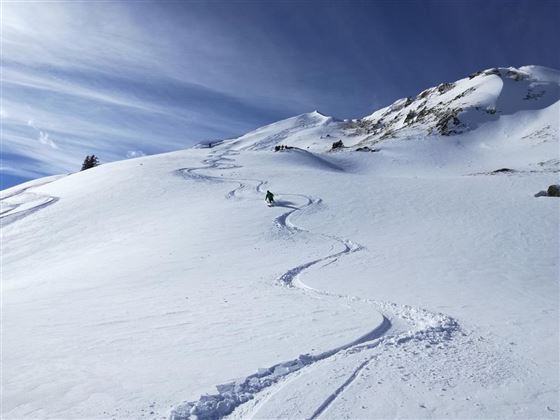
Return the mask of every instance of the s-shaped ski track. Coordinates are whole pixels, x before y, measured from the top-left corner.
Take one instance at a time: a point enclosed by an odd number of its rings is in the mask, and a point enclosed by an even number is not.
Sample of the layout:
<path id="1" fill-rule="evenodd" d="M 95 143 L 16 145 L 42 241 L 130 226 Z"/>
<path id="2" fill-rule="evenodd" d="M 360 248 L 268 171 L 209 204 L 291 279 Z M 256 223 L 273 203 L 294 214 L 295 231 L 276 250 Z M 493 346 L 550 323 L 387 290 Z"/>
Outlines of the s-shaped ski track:
<path id="1" fill-rule="evenodd" d="M 308 286 L 301 280 L 301 274 L 322 262 L 329 263 L 336 261 L 345 256 L 363 250 L 362 246 L 349 240 L 322 233 L 315 233 L 291 222 L 290 217 L 308 207 L 317 205 L 322 201 L 303 194 L 283 194 L 303 199 L 304 203 L 298 207 L 279 204 L 275 207 L 285 207 L 290 209 L 274 219 L 274 223 L 282 229 L 294 234 L 305 232 L 330 240 L 339 245 L 340 250 L 316 259 L 306 261 L 288 270 L 275 281 L 278 285 L 299 290 L 304 293 L 308 293 L 369 304 L 383 315 L 382 322 L 369 332 L 351 342 L 319 354 L 302 354 L 298 358 L 278 363 L 265 369 L 261 369 L 239 380 L 217 385 L 217 394 L 201 396 L 198 400 L 183 402 L 173 409 L 170 415 L 170 420 L 183 420 L 196 418 L 200 420 L 211 420 L 220 419 L 232 413 L 237 407 L 254 398 L 258 393 L 294 373 L 342 352 L 354 353 L 374 348 L 384 344 L 398 345 L 413 339 L 420 340 L 447 340 L 460 329 L 456 321 L 442 314 L 437 314 L 422 309 L 352 296 L 339 295 L 315 289 Z M 219 177 L 198 172 L 203 171 L 237 169 L 242 168 L 231 157 L 238 153 L 228 150 L 211 152 L 208 158 L 202 161 L 204 166 L 183 168 L 176 170 L 176 174 L 190 180 L 212 182 L 227 182 L 237 184 L 237 187 L 227 193 L 226 198 L 234 198 L 240 190 L 246 189 L 248 183 L 253 183 L 256 193 L 262 193 L 266 181 L 258 179 L 250 179 Z M 321 416 L 344 390 L 350 385 L 373 358 L 372 355 L 357 366 L 350 376 L 325 399 L 308 418 L 315 419 Z M 405 332 L 388 335 L 393 326 L 389 318 L 399 318 L 413 327 Z"/>

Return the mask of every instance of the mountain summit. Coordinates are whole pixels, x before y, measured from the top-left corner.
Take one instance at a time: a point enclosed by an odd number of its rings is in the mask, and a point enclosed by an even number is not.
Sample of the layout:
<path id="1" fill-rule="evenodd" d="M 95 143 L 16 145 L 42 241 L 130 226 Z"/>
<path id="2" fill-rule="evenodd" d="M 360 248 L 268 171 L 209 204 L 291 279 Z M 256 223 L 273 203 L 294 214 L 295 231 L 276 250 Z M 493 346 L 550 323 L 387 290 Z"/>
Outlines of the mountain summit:
<path id="1" fill-rule="evenodd" d="M 355 123 L 357 135 L 366 135 L 362 142 L 378 142 L 389 138 L 425 135 L 439 135 L 446 136 L 459 134 L 476 129 L 484 124 L 496 121 L 502 117 L 525 111 L 539 111 L 557 103 L 560 99 L 560 71 L 537 66 L 525 66 L 518 69 L 512 67 L 506 68 L 494 68 L 477 72 L 455 82 L 442 84 L 425 90 L 414 96 L 398 100 L 388 107 L 379 110 Z"/>

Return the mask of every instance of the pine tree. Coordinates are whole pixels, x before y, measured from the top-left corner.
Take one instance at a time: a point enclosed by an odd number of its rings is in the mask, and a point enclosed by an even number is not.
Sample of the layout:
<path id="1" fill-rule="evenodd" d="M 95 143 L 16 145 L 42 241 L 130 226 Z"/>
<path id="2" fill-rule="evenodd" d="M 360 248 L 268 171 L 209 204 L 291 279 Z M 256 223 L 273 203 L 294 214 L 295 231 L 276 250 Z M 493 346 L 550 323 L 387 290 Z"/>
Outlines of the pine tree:
<path id="1" fill-rule="evenodd" d="M 99 165 L 99 161 L 97 157 L 94 155 L 87 155 L 83 162 L 81 170 L 85 170 Z"/>

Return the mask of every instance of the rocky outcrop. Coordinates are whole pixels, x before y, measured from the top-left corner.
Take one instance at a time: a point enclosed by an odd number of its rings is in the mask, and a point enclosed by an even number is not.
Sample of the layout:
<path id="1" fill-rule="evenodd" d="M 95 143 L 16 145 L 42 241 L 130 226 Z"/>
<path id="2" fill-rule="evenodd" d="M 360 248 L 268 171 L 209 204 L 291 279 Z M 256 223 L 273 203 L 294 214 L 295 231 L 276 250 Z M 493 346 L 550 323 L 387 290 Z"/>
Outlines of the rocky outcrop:
<path id="1" fill-rule="evenodd" d="M 458 113 L 462 111 L 462 108 L 457 108 L 448 111 L 443 114 L 436 124 L 436 128 L 441 135 L 448 136 L 454 134 L 458 134 L 462 132 L 462 128 L 464 128 L 464 124 L 460 121 L 458 117 Z"/>
<path id="2" fill-rule="evenodd" d="M 547 190 L 547 196 L 552 197 L 560 197 L 560 185 L 550 185 Z"/>
<path id="3" fill-rule="evenodd" d="M 437 91 L 441 94 L 445 93 L 447 92 L 455 87 L 455 83 L 443 83 L 439 85 L 438 84 Z"/>
<path id="4" fill-rule="evenodd" d="M 365 152 L 378 152 L 382 149 L 375 148 L 371 148 L 367 146 L 363 146 L 365 147 L 360 147 L 356 149 L 356 151 Z"/>
<path id="5" fill-rule="evenodd" d="M 479 71 L 472 73 L 468 76 L 470 80 L 482 74 L 482 71 Z"/>
<path id="6" fill-rule="evenodd" d="M 554 101 L 560 93 L 560 88 L 552 81 L 533 82 L 539 78 L 533 74 L 530 68 L 509 68 L 493 68 L 473 73 L 466 78 L 452 83 L 442 83 L 434 87 L 423 90 L 415 96 L 405 97 L 382 109 L 364 118 L 350 121 L 344 128 L 347 136 L 360 136 L 359 146 L 372 146 L 393 138 L 419 138 L 427 136 L 448 136 L 461 134 L 475 129 L 488 122 L 493 122 L 504 116 L 515 112 L 513 104 L 517 103 L 519 110 L 530 110 L 540 107 L 544 108 Z M 494 76 L 498 76 L 502 81 L 502 90 L 498 89 Z M 475 78 L 472 83 L 468 81 Z"/>
<path id="7" fill-rule="evenodd" d="M 339 140 L 339 141 L 333 143 L 331 149 L 331 150 L 335 150 L 342 149 L 345 147 L 342 141 L 343 140 Z"/>

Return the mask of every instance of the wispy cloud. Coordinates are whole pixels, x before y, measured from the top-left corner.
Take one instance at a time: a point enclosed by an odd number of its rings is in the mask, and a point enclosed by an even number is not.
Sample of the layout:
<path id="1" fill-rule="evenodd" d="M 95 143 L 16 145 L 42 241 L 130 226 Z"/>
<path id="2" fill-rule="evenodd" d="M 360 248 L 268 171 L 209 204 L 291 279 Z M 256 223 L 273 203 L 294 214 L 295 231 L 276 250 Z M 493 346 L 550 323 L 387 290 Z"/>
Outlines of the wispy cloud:
<path id="1" fill-rule="evenodd" d="M 49 146 L 54 149 L 58 149 L 58 147 L 54 142 L 53 140 L 49 138 L 49 134 L 45 132 L 41 131 L 39 131 L 39 142 L 42 144 L 44 144 Z"/>
<path id="2" fill-rule="evenodd" d="M 203 139 L 224 137 L 242 133 L 265 121 L 273 120 L 278 113 L 278 105 L 261 106 L 226 89 L 220 89 L 217 81 L 211 89 L 200 82 L 209 74 L 208 62 L 228 54 L 222 45 L 209 46 L 213 39 L 201 24 L 193 25 L 189 31 L 174 27 L 159 33 L 142 12 L 159 11 L 153 4 L 145 3 L 128 4 L 120 3 L 55 2 L 51 3 L 7 3 L 3 5 L 3 54 L 2 103 L 3 146 L 2 170 L 13 175 L 48 174 L 75 170 L 86 154 L 94 153 L 107 161 L 183 148 Z M 188 59 L 190 53 L 194 58 L 209 60 L 201 68 Z M 190 37 L 181 50 L 174 36 Z"/>
<path id="3" fill-rule="evenodd" d="M 2 2 L 2 101 L 0 112 L 2 127 L 2 171 L 17 176 L 44 175 L 78 169 L 85 155 L 95 153 L 104 162 L 125 158 L 129 152 L 140 151 L 146 154 L 182 149 L 198 141 L 230 137 L 279 119 L 315 109 L 340 117 L 360 117 L 403 96 L 415 94 L 428 86 L 462 77 L 474 70 L 499 65 L 541 64 L 559 68 L 556 40 L 560 37 L 556 16 L 560 10 L 557 2 L 519 0 L 508 6 L 477 0 L 459 0 L 452 2 L 425 1 L 395 2 L 299 2 L 269 1 L 265 2 L 49 1 Z"/>
<path id="4" fill-rule="evenodd" d="M 54 141 L 50 138 L 48 133 L 43 131 L 36 127 L 36 126 L 33 120 L 29 120 L 27 124 L 38 132 L 39 136 L 38 139 L 41 144 L 47 145 L 54 149 L 58 149 L 58 147 Z"/>

